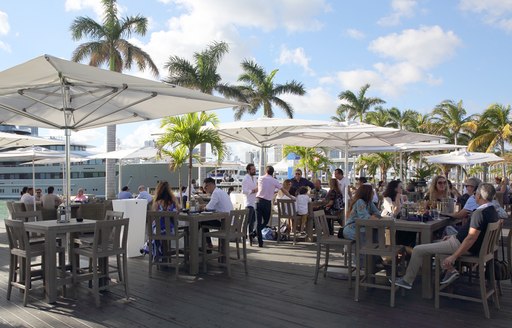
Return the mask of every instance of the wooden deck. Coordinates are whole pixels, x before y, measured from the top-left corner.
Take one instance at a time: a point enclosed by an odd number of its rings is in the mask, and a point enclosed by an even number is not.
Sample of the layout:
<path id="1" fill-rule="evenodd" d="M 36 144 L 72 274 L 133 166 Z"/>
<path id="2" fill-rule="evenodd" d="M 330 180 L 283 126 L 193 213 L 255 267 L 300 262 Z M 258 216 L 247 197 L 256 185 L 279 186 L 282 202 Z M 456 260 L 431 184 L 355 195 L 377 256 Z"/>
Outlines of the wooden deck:
<path id="1" fill-rule="evenodd" d="M 510 327 L 512 323 L 512 287 L 509 281 L 502 283 L 504 294 L 501 298 L 501 311 L 497 311 L 491 303 L 491 320 L 485 320 L 481 304 L 445 299 L 441 299 L 441 310 L 434 309 L 433 300 L 425 300 L 420 297 L 421 285 L 418 281 L 412 291 L 406 291 L 405 296 L 398 293 L 395 308 L 389 308 L 389 292 L 380 290 L 363 291 L 360 302 L 353 301 L 353 290 L 349 290 L 347 280 L 320 277 L 317 285 L 313 284 L 315 245 L 308 243 L 300 243 L 294 247 L 289 243 L 274 244 L 270 242 L 263 248 L 249 247 L 249 274 L 245 276 L 241 262 L 233 264 L 233 278 L 228 278 L 221 270 L 211 266 L 209 273 L 193 277 L 184 275 L 176 282 L 172 272 L 156 271 L 152 279 L 148 278 L 147 259 L 135 258 L 129 260 L 129 273 L 131 301 L 123 300 L 123 289 L 113 289 L 101 296 L 102 308 L 95 308 L 92 296 L 86 288 L 79 289 L 77 299 L 60 298 L 56 304 L 50 305 L 43 302 L 42 288 L 31 293 L 28 307 L 22 307 L 22 294 L 14 290 L 10 301 L 6 300 L 8 261 L 8 248 L 4 226 L 0 222 L 0 327 L 220 327 L 417 327 L 460 327 L 469 323 L 474 326 Z"/>

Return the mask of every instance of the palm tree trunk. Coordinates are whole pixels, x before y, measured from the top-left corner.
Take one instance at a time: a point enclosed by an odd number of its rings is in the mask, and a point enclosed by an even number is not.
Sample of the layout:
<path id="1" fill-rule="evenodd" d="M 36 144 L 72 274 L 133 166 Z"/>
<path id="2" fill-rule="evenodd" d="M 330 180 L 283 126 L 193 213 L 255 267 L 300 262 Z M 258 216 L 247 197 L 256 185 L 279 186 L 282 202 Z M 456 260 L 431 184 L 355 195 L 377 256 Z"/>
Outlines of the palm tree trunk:
<path id="1" fill-rule="evenodd" d="M 190 201 L 191 197 L 191 189 L 192 171 L 192 163 L 193 153 L 192 155 L 193 148 L 191 149 L 189 149 L 189 156 L 188 179 L 188 183 L 187 188 L 188 186 L 188 191 L 187 200 Z"/>
<path id="2" fill-rule="evenodd" d="M 502 175 L 503 179 L 507 176 L 506 173 L 506 165 L 505 161 L 503 161 L 502 166 Z M 501 144 L 501 152 L 502 158 L 505 154 L 505 149 L 504 142 L 502 139 Z"/>
<path id="3" fill-rule="evenodd" d="M 115 172 L 116 172 L 115 167 L 115 159 L 106 159 L 106 168 L 105 191 L 105 195 L 106 199 L 111 199 L 115 198 L 116 194 L 115 189 L 116 185 Z M 116 150 L 116 125 L 107 126 L 107 137 L 106 135 L 107 152 L 114 151 Z"/>

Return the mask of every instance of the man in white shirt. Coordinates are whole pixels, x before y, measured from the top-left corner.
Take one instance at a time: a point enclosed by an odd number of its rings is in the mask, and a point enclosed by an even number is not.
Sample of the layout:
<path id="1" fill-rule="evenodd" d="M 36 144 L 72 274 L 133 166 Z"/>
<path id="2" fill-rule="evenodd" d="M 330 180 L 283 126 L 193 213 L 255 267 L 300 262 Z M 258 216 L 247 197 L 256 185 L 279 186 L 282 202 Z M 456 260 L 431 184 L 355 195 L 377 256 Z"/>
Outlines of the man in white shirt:
<path id="1" fill-rule="evenodd" d="M 27 210 L 31 210 L 34 208 L 35 198 L 33 195 L 34 194 L 34 190 L 31 186 L 30 188 L 28 188 L 26 193 L 25 193 L 21 196 L 20 201 L 24 203 Z"/>
<path id="2" fill-rule="evenodd" d="M 195 190 L 196 180 L 192 178 L 190 186 L 187 187 L 184 194 L 182 195 L 183 201 L 183 205 L 185 205 L 187 200 L 188 200 L 189 190 L 190 188 L 190 193 L 191 197 L 198 192 Z"/>
<path id="3" fill-rule="evenodd" d="M 225 191 L 221 189 L 216 187 L 215 180 L 212 178 L 205 178 L 203 187 L 207 193 L 211 194 L 210 202 L 204 206 L 204 210 L 211 211 L 228 213 L 233 210 L 233 206 L 231 200 L 229 196 Z M 211 226 L 216 227 L 221 227 L 221 221 L 217 220 L 212 220 L 208 221 L 204 221 L 201 225 Z M 208 249 L 213 247 L 211 240 L 211 238 L 207 238 Z M 208 231 L 207 229 L 204 230 Z"/>
<path id="4" fill-rule="evenodd" d="M 256 220 L 255 211 L 256 194 L 258 190 L 256 175 L 256 169 L 254 163 L 249 163 L 246 167 L 247 174 L 245 176 L 242 182 L 242 192 L 246 197 L 246 208 L 248 211 L 248 230 L 249 238 L 252 244 L 252 240 L 257 234 L 254 229 L 254 225 Z"/>
<path id="5" fill-rule="evenodd" d="M 151 203 L 153 199 L 153 197 L 146 191 L 146 187 L 144 185 L 140 185 L 138 188 L 139 195 L 138 193 L 137 199 L 146 199 L 148 203 Z"/>
<path id="6" fill-rule="evenodd" d="M 349 183 L 347 178 L 345 176 L 344 178 L 344 173 L 342 169 L 338 168 L 336 168 L 334 174 L 335 177 L 338 181 L 338 183 L 340 190 L 344 197 L 348 197 L 343 199 L 345 199 L 351 200 L 350 199 L 350 191 L 347 192 L 347 195 L 345 195 L 346 190 L 346 186 L 348 191 L 348 187 Z"/>

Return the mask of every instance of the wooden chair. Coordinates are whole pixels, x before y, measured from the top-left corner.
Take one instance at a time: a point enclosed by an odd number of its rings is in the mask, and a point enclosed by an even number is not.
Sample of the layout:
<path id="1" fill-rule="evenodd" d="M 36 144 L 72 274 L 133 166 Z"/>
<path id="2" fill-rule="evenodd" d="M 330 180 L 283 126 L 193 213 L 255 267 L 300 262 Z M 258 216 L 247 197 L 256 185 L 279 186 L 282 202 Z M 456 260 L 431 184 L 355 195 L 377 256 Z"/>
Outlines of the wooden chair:
<path id="1" fill-rule="evenodd" d="M 464 255 L 458 258 L 457 262 L 471 265 L 478 264 L 478 271 L 480 290 L 480 298 L 463 295 L 455 293 L 456 289 L 450 292 L 443 292 L 447 287 L 453 284 L 448 284 L 440 285 L 440 277 L 441 273 L 440 269 L 442 260 L 448 256 L 445 254 L 435 254 L 435 308 L 439 309 L 439 300 L 440 296 L 482 303 L 484 310 L 485 317 L 490 319 L 490 313 L 487 301 L 491 295 L 497 309 L 500 309 L 498 294 L 493 262 L 497 248 L 497 242 L 500 236 L 502 221 L 500 221 L 488 224 L 484 238 L 478 255 Z M 485 270 L 489 270 L 490 289 L 486 289 L 486 283 Z"/>
<path id="2" fill-rule="evenodd" d="M 148 211 L 146 221 L 146 231 L 148 238 L 148 244 L 150 249 L 149 256 L 149 277 L 152 277 L 152 271 L 153 265 L 173 267 L 175 268 L 175 278 L 178 279 L 179 273 L 179 267 L 184 264 L 185 260 L 180 260 L 180 250 L 179 243 L 181 238 L 185 238 L 186 232 L 178 228 L 178 213 L 166 211 Z M 156 250 L 156 254 L 152 254 L 157 247 L 153 245 L 159 245 L 162 251 L 162 254 L 158 254 L 158 250 Z M 174 256 L 175 263 L 171 263 Z M 184 255 L 186 253 L 184 249 L 183 251 Z"/>
<path id="3" fill-rule="evenodd" d="M 301 220 L 301 216 L 297 215 L 296 208 L 296 204 L 295 200 L 285 199 L 277 199 L 278 217 L 277 243 L 281 242 L 281 222 L 283 219 L 287 225 L 289 223 L 286 221 L 291 221 L 291 225 L 290 230 L 294 230 L 293 233 L 294 238 L 293 239 L 293 243 L 295 246 L 297 237 L 296 229 L 300 224 Z M 290 231 L 286 235 L 290 236 Z"/>
<path id="4" fill-rule="evenodd" d="M 86 203 L 84 204 L 80 204 L 77 211 L 77 217 L 89 220 L 101 220 L 105 219 L 106 207 L 104 203 Z"/>
<path id="5" fill-rule="evenodd" d="M 85 273 L 79 273 L 77 262 L 77 257 L 71 256 L 72 260 L 73 282 L 88 281 L 92 280 L 93 291 L 95 299 L 96 306 L 100 305 L 99 291 L 106 288 L 106 285 L 100 288 L 100 279 L 109 278 L 108 267 L 103 263 L 108 262 L 108 257 L 122 255 L 122 267 L 117 267 L 117 271 L 122 271 L 121 278 L 118 284 L 124 285 L 126 299 L 129 298 L 128 276 L 127 263 L 127 240 L 129 223 L 129 219 L 120 219 L 116 220 L 103 220 L 97 221 L 95 225 L 94 238 L 92 246 L 84 246 L 73 249 L 74 255 L 83 256 L 92 260 L 92 269 Z"/>
<path id="6" fill-rule="evenodd" d="M 348 272 L 349 288 L 352 288 L 352 274 L 355 269 L 352 263 L 352 255 L 353 247 L 356 242 L 352 240 L 341 238 L 330 234 L 328 224 L 324 210 L 314 211 L 313 215 L 317 234 L 317 252 L 315 272 L 314 282 L 316 285 L 319 272 L 323 267 L 323 274 L 325 278 L 328 267 L 348 268 Z M 335 247 L 341 247 L 345 255 L 344 258 L 344 265 L 335 265 L 329 264 L 330 246 Z M 320 265 L 322 246 L 325 246 L 325 259 L 324 264 Z"/>
<path id="7" fill-rule="evenodd" d="M 203 233 L 203 250 L 205 250 L 206 242 L 206 237 L 215 238 L 219 238 L 219 244 L 217 253 L 208 254 L 208 252 L 203 252 L 203 271 L 207 273 L 207 260 L 214 258 L 223 257 L 226 259 L 225 263 L 229 277 L 231 277 L 230 261 L 232 260 L 230 253 L 229 242 L 236 242 L 236 246 L 237 260 L 240 260 L 240 248 L 238 244 L 242 241 L 242 261 L 244 264 L 245 273 L 247 274 L 247 225 L 249 216 L 246 209 L 242 210 L 234 210 L 230 212 L 228 222 L 229 226 L 224 229 L 205 233 Z"/>
<path id="8" fill-rule="evenodd" d="M 507 239 L 507 254 L 509 267 L 509 271 L 512 273 L 512 227 L 511 229 L 510 227 L 509 232 Z M 512 274 L 511 275 L 511 284 L 512 282 Z M 503 240 L 502 242 L 504 242 Z"/>
<path id="9" fill-rule="evenodd" d="M 7 293 L 7 300 L 10 300 L 11 292 L 13 286 L 18 288 L 24 291 L 23 305 L 26 306 L 32 281 L 44 278 L 44 261 L 45 249 L 43 243 L 31 243 L 28 233 L 25 231 L 24 222 L 20 220 L 13 220 L 5 219 L 4 221 L 8 238 L 10 251 L 9 279 Z M 65 249 L 62 247 L 56 247 L 59 254 L 59 266 L 61 270 L 61 274 L 65 276 L 65 259 L 64 255 Z M 33 264 L 32 260 L 38 257 L 43 257 L 42 263 Z M 40 269 L 34 270 L 38 265 Z"/>
<path id="10" fill-rule="evenodd" d="M 395 302 L 395 292 L 398 290 L 395 284 L 397 268 L 397 256 L 401 247 L 394 244 L 396 231 L 392 220 L 384 219 L 375 220 L 371 219 L 357 219 L 356 223 L 356 274 L 355 301 L 359 301 L 359 292 L 361 286 L 381 289 L 390 290 L 390 306 L 394 308 Z M 373 257 L 387 257 L 391 258 L 391 272 L 390 276 L 386 276 L 386 280 L 385 284 L 379 284 L 376 280 L 377 275 L 373 271 Z M 365 258 L 364 276 L 360 276 L 361 268 L 361 257 Z M 390 244 L 386 245 L 386 230 L 389 230 Z M 360 236 L 364 228 L 364 239 Z M 389 279 L 391 286 L 387 285 Z"/>

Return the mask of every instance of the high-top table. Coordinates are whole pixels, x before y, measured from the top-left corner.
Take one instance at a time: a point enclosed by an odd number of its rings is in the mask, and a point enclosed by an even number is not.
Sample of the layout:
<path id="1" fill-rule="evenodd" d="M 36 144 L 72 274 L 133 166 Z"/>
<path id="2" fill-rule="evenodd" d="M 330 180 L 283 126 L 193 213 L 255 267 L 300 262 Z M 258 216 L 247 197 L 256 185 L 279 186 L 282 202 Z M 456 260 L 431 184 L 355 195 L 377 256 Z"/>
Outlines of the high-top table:
<path id="1" fill-rule="evenodd" d="M 211 213 L 189 214 L 181 213 L 178 218 L 179 221 L 183 221 L 188 223 L 189 227 L 189 263 L 190 261 L 189 273 L 192 275 L 197 275 L 199 271 L 199 235 L 200 237 L 199 224 L 202 222 L 213 220 L 220 220 L 222 224 L 222 228 L 226 226 L 226 221 L 229 217 L 229 213 Z"/>
<path id="2" fill-rule="evenodd" d="M 44 279 L 45 287 L 45 295 L 48 303 L 55 303 L 57 298 L 57 288 L 60 286 L 71 283 L 71 276 L 67 277 L 57 277 L 56 264 L 56 243 L 57 235 L 70 233 L 87 232 L 94 232 L 96 220 L 83 220 L 83 222 L 77 222 L 76 219 L 71 219 L 70 223 L 58 223 L 54 220 L 45 221 L 29 222 L 25 222 L 25 229 L 26 231 L 45 235 L 45 275 Z M 69 238 L 70 243 L 72 243 L 72 238 Z"/>
<path id="3" fill-rule="evenodd" d="M 432 243 L 432 237 L 435 231 L 436 231 L 454 223 L 455 219 L 448 217 L 439 217 L 441 219 L 424 222 L 401 220 L 395 220 L 395 226 L 397 231 L 405 231 L 416 232 L 420 234 L 420 244 L 425 244 Z M 422 271 L 422 298 L 432 298 L 432 264 L 430 255 L 423 258 Z"/>

